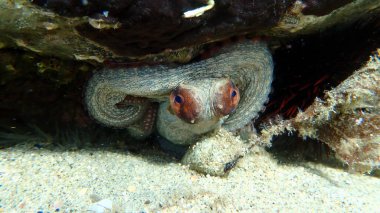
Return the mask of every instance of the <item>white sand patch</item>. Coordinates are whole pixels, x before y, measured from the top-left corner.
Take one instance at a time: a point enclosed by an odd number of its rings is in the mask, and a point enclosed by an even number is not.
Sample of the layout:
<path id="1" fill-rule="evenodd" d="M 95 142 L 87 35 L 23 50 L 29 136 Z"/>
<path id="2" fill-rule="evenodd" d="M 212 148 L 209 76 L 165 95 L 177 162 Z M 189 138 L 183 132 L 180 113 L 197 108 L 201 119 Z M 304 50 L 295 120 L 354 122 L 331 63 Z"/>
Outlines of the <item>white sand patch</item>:
<path id="1" fill-rule="evenodd" d="M 88 149 L 80 151 L 53 151 L 41 149 L 36 150 L 29 145 L 18 145 L 16 147 L 0 150 L 0 212 L 35 212 L 39 210 L 52 212 L 57 209 L 61 212 L 72 210 L 76 212 L 83 212 L 103 200 L 107 201 L 108 206 L 111 202 L 114 211 L 122 212 L 129 211 L 160 211 L 177 212 L 181 211 L 202 212 L 218 211 L 227 212 L 251 212 L 255 210 L 272 211 L 318 211 L 343 212 L 358 211 L 373 212 L 378 210 L 380 198 L 380 182 L 379 178 L 347 173 L 341 170 L 310 163 L 299 165 L 286 165 L 280 164 L 270 155 L 264 151 L 259 150 L 244 157 L 231 172 L 227 178 L 200 175 L 175 161 L 154 153 L 149 153 L 139 156 L 133 154 L 99 149 L 94 150 Z"/>

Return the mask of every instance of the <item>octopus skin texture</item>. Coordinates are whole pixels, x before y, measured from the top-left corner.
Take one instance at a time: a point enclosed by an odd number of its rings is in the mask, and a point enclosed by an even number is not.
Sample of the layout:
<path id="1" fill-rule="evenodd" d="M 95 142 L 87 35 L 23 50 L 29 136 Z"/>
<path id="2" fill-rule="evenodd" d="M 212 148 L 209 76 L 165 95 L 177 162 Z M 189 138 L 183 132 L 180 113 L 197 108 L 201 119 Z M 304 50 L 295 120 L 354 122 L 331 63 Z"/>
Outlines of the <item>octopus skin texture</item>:
<path id="1" fill-rule="evenodd" d="M 271 55 L 265 44 L 260 42 L 244 41 L 223 48 L 217 55 L 204 60 L 179 66 L 146 66 L 134 68 L 120 68 L 104 69 L 96 72 L 88 82 L 85 97 L 85 101 L 90 115 L 101 124 L 111 127 L 126 129 L 136 138 L 143 138 L 151 134 L 156 127 L 158 133 L 172 143 L 186 145 L 195 143 L 201 136 L 222 126 L 229 131 L 237 130 L 252 121 L 263 107 L 271 88 L 273 69 L 273 64 Z"/>

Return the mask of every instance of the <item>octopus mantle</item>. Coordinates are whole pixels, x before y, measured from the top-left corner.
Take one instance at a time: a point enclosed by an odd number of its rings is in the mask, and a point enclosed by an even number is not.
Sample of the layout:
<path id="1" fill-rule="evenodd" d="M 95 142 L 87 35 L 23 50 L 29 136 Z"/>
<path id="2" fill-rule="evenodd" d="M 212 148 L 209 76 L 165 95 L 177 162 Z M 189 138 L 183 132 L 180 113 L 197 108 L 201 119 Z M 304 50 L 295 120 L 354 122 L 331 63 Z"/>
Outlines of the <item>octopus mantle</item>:
<path id="1" fill-rule="evenodd" d="M 159 134 L 173 143 L 180 144 L 191 144 L 197 141 L 199 137 L 221 126 L 228 130 L 233 131 L 239 129 L 252 121 L 263 107 L 271 88 L 273 66 L 272 57 L 265 44 L 259 42 L 245 41 L 224 48 L 214 57 L 201 61 L 176 67 L 166 66 L 147 66 L 135 68 L 117 69 L 105 69 L 95 72 L 87 86 L 85 98 L 89 114 L 100 123 L 111 127 L 127 129 L 134 136 L 140 138 L 151 134 L 155 125 Z"/>

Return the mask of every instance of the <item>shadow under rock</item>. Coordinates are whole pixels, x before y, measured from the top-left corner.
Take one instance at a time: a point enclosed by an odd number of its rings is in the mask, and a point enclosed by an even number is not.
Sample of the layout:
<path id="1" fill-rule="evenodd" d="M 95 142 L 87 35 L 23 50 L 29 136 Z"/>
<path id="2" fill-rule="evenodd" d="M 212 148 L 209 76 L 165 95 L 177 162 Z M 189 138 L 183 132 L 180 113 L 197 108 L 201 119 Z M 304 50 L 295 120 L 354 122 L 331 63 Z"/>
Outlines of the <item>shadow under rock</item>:
<path id="1" fill-rule="evenodd" d="M 178 158 L 170 154 L 165 152 L 161 149 L 153 136 L 144 140 L 137 140 L 133 139 L 123 130 L 112 129 L 96 125 L 84 128 L 74 127 L 63 127 L 57 125 L 55 129 L 44 130 L 33 124 L 22 126 L 18 124 L 17 128 L 0 127 L 0 149 L 11 147 L 17 145 L 28 147 L 27 149 L 43 149 L 54 152 L 68 152 L 87 151 L 91 154 L 95 154 L 97 152 L 109 152 L 142 157 L 149 162 L 153 164 L 164 164 L 178 162 Z"/>

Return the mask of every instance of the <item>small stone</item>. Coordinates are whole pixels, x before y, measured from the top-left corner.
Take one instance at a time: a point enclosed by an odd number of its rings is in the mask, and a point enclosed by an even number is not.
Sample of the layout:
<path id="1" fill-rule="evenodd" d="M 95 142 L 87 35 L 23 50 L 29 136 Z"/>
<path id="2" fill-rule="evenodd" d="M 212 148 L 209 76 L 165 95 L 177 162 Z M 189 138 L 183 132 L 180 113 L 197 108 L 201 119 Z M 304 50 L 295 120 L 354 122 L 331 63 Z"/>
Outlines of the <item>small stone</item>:
<path id="1" fill-rule="evenodd" d="M 104 199 L 96 203 L 100 206 L 102 206 L 107 209 L 112 209 L 112 204 L 114 203 L 110 200 L 108 199 Z"/>
<path id="2" fill-rule="evenodd" d="M 103 199 L 98 202 L 91 204 L 87 210 L 88 211 L 98 213 L 102 213 L 107 211 L 105 210 L 112 210 L 112 208 L 113 202 L 111 200 L 107 199 Z"/>
<path id="3" fill-rule="evenodd" d="M 58 28 L 58 25 L 54 23 L 50 22 L 43 22 L 43 26 L 44 26 L 46 30 L 53 30 Z"/>
<path id="4" fill-rule="evenodd" d="M 63 205 L 63 202 L 60 200 L 58 200 L 54 202 L 53 207 L 57 213 L 58 212 L 59 212 Z"/>
<path id="5" fill-rule="evenodd" d="M 198 180 L 198 177 L 194 175 L 190 177 L 190 179 L 193 183 L 194 182 Z"/>
<path id="6" fill-rule="evenodd" d="M 26 201 L 22 201 L 18 206 L 18 208 L 22 209 L 25 208 L 26 204 Z"/>
<path id="7" fill-rule="evenodd" d="M 128 192 L 136 192 L 136 186 L 133 185 L 129 185 L 131 186 L 127 186 L 129 187 L 127 188 Z"/>
<path id="8" fill-rule="evenodd" d="M 86 188 L 81 188 L 81 190 L 80 188 L 78 192 L 79 194 L 80 195 L 85 195 L 87 193 L 88 189 Z"/>
<path id="9" fill-rule="evenodd" d="M 95 203 L 96 202 L 100 201 L 102 199 L 97 195 L 95 194 L 91 194 L 90 197 L 91 202 Z"/>

